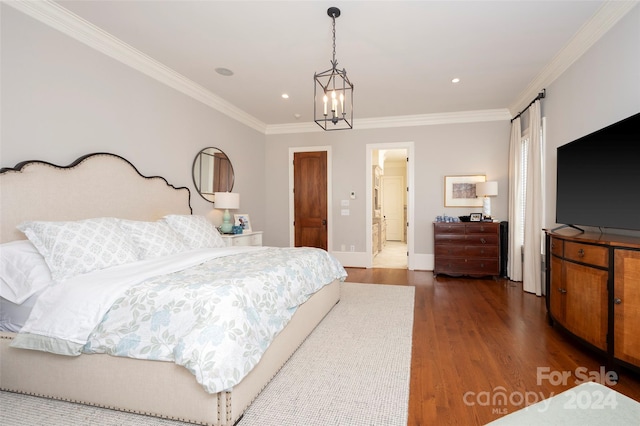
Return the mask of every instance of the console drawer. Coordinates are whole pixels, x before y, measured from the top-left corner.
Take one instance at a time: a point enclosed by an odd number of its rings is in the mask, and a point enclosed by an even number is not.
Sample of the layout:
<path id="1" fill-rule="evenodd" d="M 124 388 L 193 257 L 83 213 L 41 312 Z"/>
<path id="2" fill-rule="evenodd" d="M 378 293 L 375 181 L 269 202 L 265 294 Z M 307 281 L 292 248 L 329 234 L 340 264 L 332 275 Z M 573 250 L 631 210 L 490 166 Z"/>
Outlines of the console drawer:
<path id="1" fill-rule="evenodd" d="M 609 251 L 607 247 L 603 246 L 598 246 L 568 241 L 565 241 L 564 246 L 564 258 L 570 260 L 596 266 L 605 267 L 606 269 L 609 265 Z"/>

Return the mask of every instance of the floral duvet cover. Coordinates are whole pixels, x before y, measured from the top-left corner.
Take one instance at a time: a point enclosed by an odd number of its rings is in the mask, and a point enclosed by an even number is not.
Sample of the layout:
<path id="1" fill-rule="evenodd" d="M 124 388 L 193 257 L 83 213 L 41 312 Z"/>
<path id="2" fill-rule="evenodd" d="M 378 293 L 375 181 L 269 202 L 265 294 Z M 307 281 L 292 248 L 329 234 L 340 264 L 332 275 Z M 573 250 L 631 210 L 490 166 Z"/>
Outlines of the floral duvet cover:
<path id="1" fill-rule="evenodd" d="M 185 269 L 143 280 L 129 286 L 121 292 L 89 335 L 81 349 L 85 353 L 105 353 L 117 356 L 174 362 L 188 369 L 207 392 L 214 393 L 232 388 L 244 378 L 258 362 L 268 346 L 289 321 L 298 307 L 313 294 L 336 279 L 344 280 L 346 272 L 337 260 L 324 250 L 312 248 L 261 248 L 222 255 Z"/>

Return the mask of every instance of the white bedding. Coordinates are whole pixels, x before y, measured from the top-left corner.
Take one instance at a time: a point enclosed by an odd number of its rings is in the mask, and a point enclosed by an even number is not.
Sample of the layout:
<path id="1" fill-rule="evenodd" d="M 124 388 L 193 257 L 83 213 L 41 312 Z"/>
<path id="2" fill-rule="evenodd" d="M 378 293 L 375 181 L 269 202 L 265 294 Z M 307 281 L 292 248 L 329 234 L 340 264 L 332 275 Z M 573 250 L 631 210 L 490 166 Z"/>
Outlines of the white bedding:
<path id="1" fill-rule="evenodd" d="M 78 355 L 83 351 L 89 353 L 107 353 L 118 356 L 176 362 L 191 371 L 207 392 L 213 393 L 232 388 L 255 366 L 272 340 L 285 326 L 299 305 L 318 290 L 335 279 L 344 279 L 346 273 L 337 260 L 323 250 L 306 248 L 233 247 L 221 249 L 207 249 L 143 261 L 86 274 L 52 286 L 42 293 L 35 305 L 28 321 L 13 342 L 14 347 L 43 350 L 64 355 Z"/>
<path id="2" fill-rule="evenodd" d="M 23 327 L 27 320 L 39 295 L 44 290 L 40 290 L 19 304 L 14 303 L 0 296 L 0 331 L 17 332 Z"/>
<path id="3" fill-rule="evenodd" d="M 28 320 L 13 343 L 14 347 L 40 350 L 63 355 L 80 355 L 82 348 L 86 343 L 91 332 L 102 319 L 113 303 L 130 287 L 150 278 L 179 271 L 217 257 L 238 253 L 238 248 L 231 247 L 224 249 L 202 249 L 185 252 L 174 255 L 135 262 L 76 276 L 70 279 L 47 288 L 39 297 L 32 310 Z M 263 249 L 260 247 L 252 247 L 249 249 Z"/>

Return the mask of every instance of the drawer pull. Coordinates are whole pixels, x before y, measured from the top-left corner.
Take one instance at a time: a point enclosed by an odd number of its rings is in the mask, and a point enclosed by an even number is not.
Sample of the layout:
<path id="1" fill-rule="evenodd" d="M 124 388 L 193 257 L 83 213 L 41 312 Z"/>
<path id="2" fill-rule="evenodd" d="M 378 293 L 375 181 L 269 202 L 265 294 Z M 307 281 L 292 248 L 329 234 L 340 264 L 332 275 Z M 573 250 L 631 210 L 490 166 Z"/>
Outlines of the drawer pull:
<path id="1" fill-rule="evenodd" d="M 578 252 L 578 256 L 580 257 L 584 257 L 584 251 L 583 249 L 579 249 Z"/>
<path id="2" fill-rule="evenodd" d="M 566 294 L 567 292 L 567 290 L 566 289 L 558 288 L 558 291 L 562 294 Z"/>
<path id="3" fill-rule="evenodd" d="M 485 229 L 484 226 L 480 226 L 480 230 L 482 233 Z"/>
<path id="4" fill-rule="evenodd" d="M 486 240 L 483 238 L 480 239 L 480 240 L 482 244 L 486 244 Z"/>
<path id="5" fill-rule="evenodd" d="M 614 300 L 614 304 L 619 305 L 622 303 L 621 299 L 619 298 L 615 298 Z"/>

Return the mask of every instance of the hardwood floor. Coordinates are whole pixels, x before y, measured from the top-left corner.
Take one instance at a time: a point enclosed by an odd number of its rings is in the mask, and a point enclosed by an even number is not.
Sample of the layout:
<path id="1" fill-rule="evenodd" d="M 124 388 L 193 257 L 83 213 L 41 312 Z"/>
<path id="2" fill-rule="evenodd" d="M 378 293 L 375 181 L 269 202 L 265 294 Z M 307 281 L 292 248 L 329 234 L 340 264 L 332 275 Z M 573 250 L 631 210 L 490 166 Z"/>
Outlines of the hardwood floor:
<path id="1" fill-rule="evenodd" d="M 521 285 L 507 280 L 456 278 L 441 276 L 434 278 L 432 272 L 410 271 L 403 269 L 369 269 L 347 268 L 349 282 L 407 285 L 416 287 L 408 426 L 444 424 L 482 425 L 538 401 L 557 394 L 604 370 L 605 359 L 573 343 L 570 338 L 547 324 L 545 299 L 522 291 Z M 640 402 L 640 375 L 622 370 L 618 383 L 610 387 Z M 566 380 L 559 379 L 561 374 L 567 376 Z"/>

